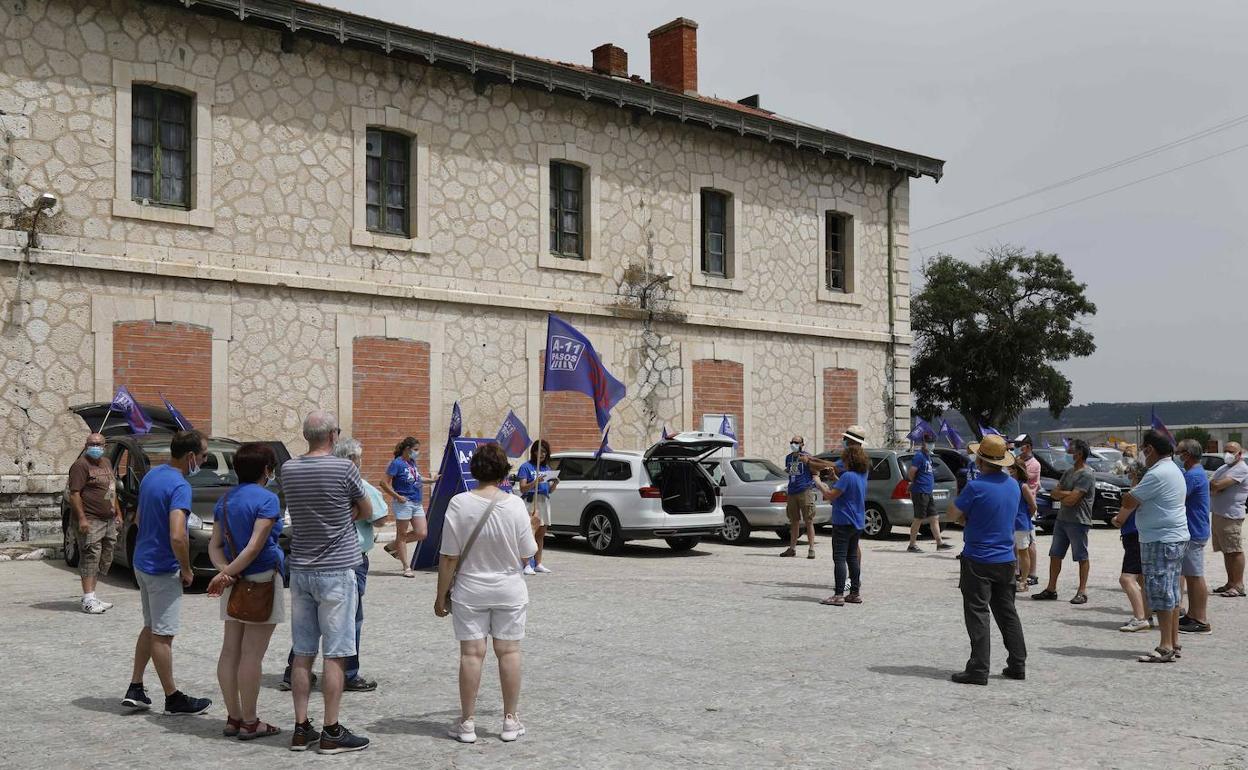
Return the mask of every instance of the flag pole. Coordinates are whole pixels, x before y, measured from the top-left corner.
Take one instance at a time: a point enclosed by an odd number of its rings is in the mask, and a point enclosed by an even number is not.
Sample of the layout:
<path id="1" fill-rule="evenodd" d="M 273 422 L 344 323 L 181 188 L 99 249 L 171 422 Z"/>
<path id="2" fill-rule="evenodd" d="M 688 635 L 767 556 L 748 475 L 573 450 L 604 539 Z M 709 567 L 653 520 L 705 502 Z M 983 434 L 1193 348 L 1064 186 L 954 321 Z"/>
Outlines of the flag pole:
<path id="1" fill-rule="evenodd" d="M 101 434 L 107 422 L 113 411 L 111 403 L 110 406 L 104 418 L 96 432 Z"/>

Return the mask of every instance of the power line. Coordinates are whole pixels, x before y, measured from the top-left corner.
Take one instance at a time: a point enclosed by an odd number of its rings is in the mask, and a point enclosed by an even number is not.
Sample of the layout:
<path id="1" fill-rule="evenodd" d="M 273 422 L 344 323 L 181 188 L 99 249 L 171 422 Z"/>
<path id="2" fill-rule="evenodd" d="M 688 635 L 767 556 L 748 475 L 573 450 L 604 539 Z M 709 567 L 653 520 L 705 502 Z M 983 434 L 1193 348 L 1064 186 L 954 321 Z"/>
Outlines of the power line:
<path id="1" fill-rule="evenodd" d="M 912 235 L 971 217 L 1051 190 L 1056 189 L 1164 152 L 1171 149 L 1229 129 L 1248 121 L 1248 113 L 1231 119 L 1186 136 L 1082 173 L 999 202 L 912 231 Z"/>
<path id="2" fill-rule="evenodd" d="M 916 247 L 920 252 L 997 229 L 1045 214 L 1110 194 L 1205 162 L 1219 158 L 1244 149 L 1248 149 L 1248 142 L 1221 152 L 1208 156 L 1095 193 L 1064 203 L 966 234 L 934 243 Z"/>

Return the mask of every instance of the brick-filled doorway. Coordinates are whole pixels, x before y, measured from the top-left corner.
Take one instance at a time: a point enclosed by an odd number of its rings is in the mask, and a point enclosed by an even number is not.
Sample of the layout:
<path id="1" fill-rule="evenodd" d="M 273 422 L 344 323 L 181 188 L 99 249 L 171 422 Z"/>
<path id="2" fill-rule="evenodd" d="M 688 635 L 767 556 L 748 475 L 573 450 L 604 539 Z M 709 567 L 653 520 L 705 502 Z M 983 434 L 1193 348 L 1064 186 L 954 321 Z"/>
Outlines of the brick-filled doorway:
<path id="1" fill-rule="evenodd" d="M 703 359 L 693 361 L 693 423 L 699 429 L 704 415 L 719 414 L 729 414 L 736 429 L 738 445 L 735 451 L 739 455 L 745 453 L 745 439 L 747 428 L 744 421 L 744 369 L 741 363 L 724 360 Z"/>
<path id="2" fill-rule="evenodd" d="M 541 396 L 541 424 L 528 426 L 531 437 L 536 441 L 539 437 L 538 432 L 550 444 L 552 452 L 583 450 L 597 450 L 602 442 L 592 398 L 579 392 L 569 391 L 542 391 Z M 544 386 L 545 371 L 543 366 L 539 382 Z M 544 348 L 540 353 L 542 362 L 547 359 Z"/>
<path id="3" fill-rule="evenodd" d="M 212 415 L 212 333 L 210 328 L 190 324 L 147 321 L 116 322 L 113 327 L 113 378 L 115 387 L 124 385 L 138 401 L 162 407 L 161 392 L 197 428 L 206 433 L 210 431 Z"/>
<path id="4" fill-rule="evenodd" d="M 430 346 L 426 342 L 376 337 L 356 337 L 353 343 L 353 418 L 352 437 L 361 442 L 364 448 L 362 472 L 365 478 L 378 486 L 393 455 L 394 446 L 405 436 L 414 436 L 421 441 L 421 455 L 418 465 L 423 475 L 429 476 L 430 383 L 429 378 Z"/>
<path id="5" fill-rule="evenodd" d="M 823 400 L 824 450 L 830 449 L 841 444 L 842 434 L 849 426 L 858 422 L 858 373 L 856 369 L 826 368 L 823 372 Z"/>

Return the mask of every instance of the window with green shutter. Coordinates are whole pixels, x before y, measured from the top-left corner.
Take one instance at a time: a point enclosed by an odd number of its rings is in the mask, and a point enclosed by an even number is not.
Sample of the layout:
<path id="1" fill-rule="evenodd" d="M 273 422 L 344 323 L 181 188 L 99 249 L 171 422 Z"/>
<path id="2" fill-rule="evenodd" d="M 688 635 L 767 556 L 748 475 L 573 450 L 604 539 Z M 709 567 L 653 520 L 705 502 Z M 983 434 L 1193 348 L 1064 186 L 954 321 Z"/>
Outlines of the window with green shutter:
<path id="1" fill-rule="evenodd" d="M 366 227 L 369 231 L 405 237 L 410 237 L 410 138 L 404 134 L 377 129 L 368 129 L 366 136 Z"/>
<path id="2" fill-rule="evenodd" d="M 584 172 L 581 167 L 569 163 L 551 162 L 550 170 L 550 252 L 560 257 L 584 259 L 584 205 L 583 198 Z"/>
<path id="3" fill-rule="evenodd" d="M 147 204 L 185 208 L 191 208 L 191 163 L 193 144 L 191 114 L 194 98 L 184 93 L 147 85 L 135 85 L 132 90 L 131 165 L 132 199 Z"/>

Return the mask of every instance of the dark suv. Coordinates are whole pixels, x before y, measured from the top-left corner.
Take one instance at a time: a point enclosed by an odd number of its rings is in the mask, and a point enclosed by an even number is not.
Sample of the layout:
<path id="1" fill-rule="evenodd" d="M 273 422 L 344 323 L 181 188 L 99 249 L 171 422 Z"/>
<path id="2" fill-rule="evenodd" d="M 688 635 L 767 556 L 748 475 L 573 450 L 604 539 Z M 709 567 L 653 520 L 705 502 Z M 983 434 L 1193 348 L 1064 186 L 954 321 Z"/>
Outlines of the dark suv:
<path id="1" fill-rule="evenodd" d="M 1112 464 L 1099 458 L 1090 457 L 1087 463 L 1097 481 L 1093 506 L 1093 518 L 1108 524 L 1120 509 L 1123 495 L 1130 489 L 1130 480 L 1112 473 Z M 1033 453 L 1041 466 L 1042 487 L 1046 487 L 1045 478 L 1054 481 L 1060 480 L 1062 473 L 1073 465 L 1073 460 L 1064 451 L 1049 449 L 1034 449 Z M 1052 532 L 1060 506 L 1055 501 L 1046 506 L 1042 505 L 1038 495 L 1038 525 L 1044 532 Z"/>

